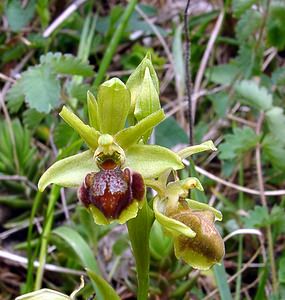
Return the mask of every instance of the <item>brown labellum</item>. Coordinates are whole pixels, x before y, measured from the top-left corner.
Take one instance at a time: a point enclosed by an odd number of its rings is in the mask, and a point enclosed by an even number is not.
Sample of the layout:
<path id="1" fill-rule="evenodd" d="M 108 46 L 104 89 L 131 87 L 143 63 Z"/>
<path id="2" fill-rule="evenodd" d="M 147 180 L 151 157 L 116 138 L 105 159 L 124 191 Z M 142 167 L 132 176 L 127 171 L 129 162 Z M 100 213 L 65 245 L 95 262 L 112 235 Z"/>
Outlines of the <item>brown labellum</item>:
<path id="1" fill-rule="evenodd" d="M 145 191 L 143 180 L 141 175 L 131 171 L 128 167 L 123 170 L 110 159 L 108 159 L 100 165 L 101 169 L 98 173 L 93 172 L 88 174 L 85 179 L 78 192 L 78 197 L 86 207 L 93 205 L 99 209 L 107 218 L 118 218 L 123 210 L 135 199 L 139 201 L 143 199 Z"/>

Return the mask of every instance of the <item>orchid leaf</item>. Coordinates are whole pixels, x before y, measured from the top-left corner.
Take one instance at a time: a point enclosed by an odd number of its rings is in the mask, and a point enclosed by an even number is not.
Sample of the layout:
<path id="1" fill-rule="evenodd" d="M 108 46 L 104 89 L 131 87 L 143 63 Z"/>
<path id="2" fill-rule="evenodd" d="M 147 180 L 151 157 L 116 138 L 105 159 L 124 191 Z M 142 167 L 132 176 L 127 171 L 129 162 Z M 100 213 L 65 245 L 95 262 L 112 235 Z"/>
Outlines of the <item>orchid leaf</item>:
<path id="1" fill-rule="evenodd" d="M 68 187 L 77 187 L 81 185 L 86 175 L 91 172 L 98 172 L 99 170 L 93 157 L 93 152 L 89 150 L 84 152 L 58 161 L 51 166 L 42 176 L 39 181 L 38 186 L 40 191 L 43 191 L 48 185 L 52 183 L 57 184 L 61 186 Z"/>
<path id="2" fill-rule="evenodd" d="M 85 124 L 73 113 L 64 106 L 59 114 L 64 120 L 64 121 L 74 129 L 88 145 L 91 149 L 96 149 L 98 145 L 98 140 L 100 133 L 93 128 Z"/>
<path id="3" fill-rule="evenodd" d="M 143 145 L 138 144 L 131 147 L 126 151 L 126 166 L 139 173 L 145 178 L 155 178 L 165 171 L 170 168 L 175 170 L 182 169 L 184 165 L 182 163 L 180 158 L 177 154 L 166 148 L 160 146 L 152 145 Z"/>
<path id="4" fill-rule="evenodd" d="M 120 298 L 112 287 L 107 281 L 97 274 L 91 270 L 89 269 L 87 269 L 87 273 L 90 278 L 95 285 L 96 283 L 96 286 L 102 296 L 100 299 L 105 300 L 109 299 L 116 300 L 120 300 Z"/>
<path id="5" fill-rule="evenodd" d="M 15 300 L 70 300 L 72 299 L 68 296 L 59 292 L 49 289 L 42 289 L 29 293 L 25 294 L 16 298 Z"/>
<path id="6" fill-rule="evenodd" d="M 117 133 L 115 137 L 116 142 L 124 149 L 126 149 L 139 141 L 139 140 L 144 134 L 152 129 L 164 119 L 165 117 L 163 110 L 162 109 L 160 110 L 155 112 L 143 119 L 135 125 L 127 128 Z"/>
<path id="7" fill-rule="evenodd" d="M 130 93 L 123 82 L 117 78 L 114 78 L 105 82 L 99 87 L 98 96 L 98 117 L 100 128 L 101 133 L 115 134 L 124 128 L 126 120 L 130 107 Z"/>

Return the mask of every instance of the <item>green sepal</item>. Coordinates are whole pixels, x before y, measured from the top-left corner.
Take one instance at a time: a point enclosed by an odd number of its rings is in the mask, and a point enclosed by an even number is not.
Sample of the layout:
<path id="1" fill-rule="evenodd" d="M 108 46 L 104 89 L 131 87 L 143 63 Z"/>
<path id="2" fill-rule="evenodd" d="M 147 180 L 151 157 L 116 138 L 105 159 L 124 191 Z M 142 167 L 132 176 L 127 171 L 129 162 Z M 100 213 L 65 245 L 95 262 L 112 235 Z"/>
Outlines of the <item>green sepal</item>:
<path id="1" fill-rule="evenodd" d="M 142 85 L 141 85 L 144 79 L 145 75 L 146 68 L 150 69 L 149 70 L 150 77 L 157 94 L 159 94 L 159 81 L 157 75 L 151 61 L 151 59 L 149 52 L 135 70 L 130 76 L 127 81 L 126 84 L 131 93 L 131 102 L 130 115 L 134 114 L 137 98 L 141 92 Z"/>
<path id="2" fill-rule="evenodd" d="M 100 128 L 100 132 L 105 133 L 111 134 L 115 134 L 124 128 L 130 107 L 131 100 L 129 91 L 125 85 L 121 80 L 117 78 L 112 79 L 107 81 L 100 85 L 97 97 L 98 99 L 98 117 Z"/>
<path id="3" fill-rule="evenodd" d="M 149 145 L 137 144 L 127 149 L 126 154 L 126 160 L 125 165 L 131 169 L 141 174 L 143 178 L 155 178 L 165 171 L 170 168 L 175 170 L 182 169 L 184 166 L 180 158 L 177 154 L 166 148 L 160 146 L 154 145 Z"/>
<path id="4" fill-rule="evenodd" d="M 67 124 L 73 128 L 81 137 L 87 144 L 90 148 L 94 150 L 97 148 L 98 144 L 98 139 L 100 135 L 100 133 L 93 128 L 85 124 L 73 113 L 64 106 L 59 114 Z"/>
<path id="5" fill-rule="evenodd" d="M 46 171 L 41 177 L 39 181 L 38 186 L 39 190 L 42 191 L 51 183 L 57 184 L 64 187 L 78 187 L 82 184 L 84 179 L 88 173 L 94 172 L 98 172 L 99 170 L 95 161 L 93 157 L 93 152 L 89 150 L 82 153 L 60 160 L 55 163 L 49 168 Z"/>
<path id="6" fill-rule="evenodd" d="M 118 144 L 124 149 L 126 149 L 136 143 L 141 139 L 144 134 L 152 129 L 162 121 L 164 120 L 165 116 L 163 111 L 162 109 L 160 110 L 155 112 L 143 119 L 135 125 L 122 130 L 115 135 L 115 139 Z"/>
<path id="7" fill-rule="evenodd" d="M 205 151 L 211 150 L 213 151 L 217 151 L 217 149 L 214 144 L 211 140 L 204 142 L 198 145 L 192 146 L 185 148 L 177 153 L 183 159 L 184 159 L 194 154 L 199 153 Z"/>
<path id="8" fill-rule="evenodd" d="M 99 125 L 98 114 L 98 105 L 96 100 L 93 94 L 89 91 L 87 93 L 87 104 L 89 121 L 90 125 L 98 131 L 100 129 Z"/>
<path id="9" fill-rule="evenodd" d="M 164 214 L 165 212 L 167 200 L 165 199 L 161 199 L 157 196 L 154 200 L 153 204 L 153 208 L 155 215 L 156 219 L 162 226 L 166 232 L 174 236 L 184 235 L 185 236 L 189 238 L 193 238 L 197 235 L 196 234 L 192 229 L 183 223 L 172 218 L 168 217 Z"/>

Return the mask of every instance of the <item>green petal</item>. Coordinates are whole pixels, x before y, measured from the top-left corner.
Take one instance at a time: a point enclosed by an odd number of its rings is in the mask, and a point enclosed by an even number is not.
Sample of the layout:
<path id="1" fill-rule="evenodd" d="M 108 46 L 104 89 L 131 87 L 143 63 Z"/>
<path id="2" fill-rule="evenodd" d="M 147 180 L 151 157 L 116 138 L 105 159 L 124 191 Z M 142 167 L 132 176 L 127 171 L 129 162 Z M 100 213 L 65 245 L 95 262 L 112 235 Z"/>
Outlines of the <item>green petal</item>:
<path id="1" fill-rule="evenodd" d="M 128 207 L 123 210 L 118 219 L 107 219 L 104 215 L 98 208 L 93 205 L 89 205 L 89 209 L 93 217 L 95 223 L 99 225 L 107 225 L 115 222 L 120 224 L 124 224 L 125 223 L 129 220 L 136 217 L 138 212 L 139 206 L 139 205 L 138 201 L 133 201 Z"/>
<path id="2" fill-rule="evenodd" d="M 215 220 L 219 221 L 223 221 L 222 220 L 223 217 L 221 212 L 211 206 L 208 205 L 204 203 L 199 202 L 194 200 L 188 199 L 186 199 L 187 202 L 190 208 L 194 210 L 203 210 L 203 211 L 207 210 L 213 212 L 215 216 Z"/>
<path id="3" fill-rule="evenodd" d="M 98 105 L 96 100 L 93 94 L 89 91 L 87 93 L 87 102 L 88 112 L 89 122 L 91 126 L 97 130 L 101 129 L 100 128 L 99 126 L 98 113 Z"/>
<path id="4" fill-rule="evenodd" d="M 126 160 L 125 165 L 135 171 L 141 174 L 145 178 L 155 178 L 165 171 L 170 168 L 175 170 L 182 169 L 184 166 L 181 161 L 180 157 L 175 153 L 168 149 L 160 146 L 152 145 L 145 145 L 140 144 L 130 147 L 126 152 Z"/>
<path id="5" fill-rule="evenodd" d="M 93 157 L 93 152 L 89 150 L 82 153 L 60 160 L 53 164 L 41 177 L 39 181 L 38 186 L 39 190 L 42 191 L 51 183 L 57 184 L 61 186 L 68 187 L 77 187 L 81 185 L 86 175 L 91 172 L 98 172 L 99 170 Z"/>
<path id="6" fill-rule="evenodd" d="M 135 125 L 127 128 L 117 133 L 115 137 L 116 142 L 124 149 L 126 149 L 132 145 L 138 142 L 139 140 L 144 134 L 152 129 L 162 121 L 165 117 L 163 110 L 162 109 L 156 112 L 143 119 Z"/>
<path id="7" fill-rule="evenodd" d="M 155 215 L 156 219 L 163 227 L 166 231 L 175 236 L 183 235 L 189 238 L 192 238 L 196 236 L 196 233 L 189 227 L 181 222 L 176 220 L 172 218 L 167 217 L 164 213 L 165 205 L 165 200 L 162 200 L 158 198 L 160 197 L 156 197 L 154 200 L 153 204 L 153 208 Z"/>
<path id="8" fill-rule="evenodd" d="M 130 92 L 122 81 L 117 78 L 114 78 L 105 82 L 99 87 L 98 96 L 98 106 L 100 131 L 103 133 L 115 134 L 120 130 L 124 128 L 126 120 L 130 107 Z"/>
<path id="9" fill-rule="evenodd" d="M 64 120 L 69 125 L 75 130 L 88 145 L 89 147 L 93 149 L 93 150 L 97 148 L 98 144 L 98 139 L 100 135 L 100 133 L 93 128 L 85 124 L 73 113 L 64 106 L 59 114 Z"/>
<path id="10" fill-rule="evenodd" d="M 211 140 L 210 140 L 201 144 L 193 146 L 188 147 L 178 152 L 178 155 L 183 159 L 184 159 L 194 154 L 209 150 L 216 151 L 217 149 Z"/>

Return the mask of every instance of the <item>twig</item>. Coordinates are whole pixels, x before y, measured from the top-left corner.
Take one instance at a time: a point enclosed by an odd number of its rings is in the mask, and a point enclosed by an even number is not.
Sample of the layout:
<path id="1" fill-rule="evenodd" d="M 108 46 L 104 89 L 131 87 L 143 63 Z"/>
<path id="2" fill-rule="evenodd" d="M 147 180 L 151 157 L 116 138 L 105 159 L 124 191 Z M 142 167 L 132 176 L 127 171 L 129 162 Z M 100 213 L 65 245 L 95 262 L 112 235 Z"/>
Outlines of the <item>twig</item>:
<path id="1" fill-rule="evenodd" d="M 174 70 L 174 63 L 173 59 L 172 54 L 165 40 L 160 33 L 156 27 L 153 23 L 143 11 L 136 5 L 135 9 L 141 16 L 151 28 L 157 37 L 163 47 L 165 52 L 167 56 L 169 61 L 173 67 Z"/>
<path id="2" fill-rule="evenodd" d="M 209 172 L 198 166 L 195 166 L 196 171 L 201 174 L 211 179 L 224 185 L 234 189 L 240 191 L 250 194 L 256 195 L 260 195 L 261 193 L 260 191 L 244 187 L 227 181 Z M 265 196 L 280 196 L 285 195 L 285 190 L 278 190 L 274 191 L 264 191 Z M 183 163 L 187 165 L 190 163 L 186 160 L 183 160 Z"/>
<path id="3" fill-rule="evenodd" d="M 256 163 L 257 175 L 258 183 L 260 194 L 260 198 L 262 205 L 266 210 L 268 213 L 268 208 L 265 191 L 264 188 L 264 183 L 262 171 L 261 156 L 261 145 L 258 143 L 256 147 Z M 271 226 L 269 223 L 266 227 L 267 236 L 268 242 L 268 249 L 270 261 L 273 289 L 275 294 L 278 290 L 278 282 L 277 278 L 275 261 L 274 254 L 273 239 L 271 230 Z M 262 124 L 264 119 L 264 113 L 261 113 L 258 120 L 256 130 L 256 134 L 260 136 Z"/>
<path id="4" fill-rule="evenodd" d="M 203 76 L 213 47 L 221 27 L 223 21 L 224 15 L 224 10 L 222 9 L 220 13 L 214 28 L 212 32 L 205 51 L 203 55 L 201 63 L 198 70 L 194 85 L 194 93 L 198 93 L 198 92 L 200 88 Z M 192 106 L 193 118 L 195 122 L 195 115 L 197 103 L 198 98 L 196 98 L 194 102 L 193 100 Z"/>
<path id="5" fill-rule="evenodd" d="M 28 259 L 25 257 L 20 256 L 9 252 L 8 251 L 0 250 L 0 258 L 4 260 L 8 260 L 10 261 L 26 268 L 28 263 Z M 48 271 L 62 273 L 68 274 L 81 276 L 82 275 L 86 275 L 86 273 L 84 272 L 72 269 L 54 265 L 52 264 L 45 264 L 44 269 Z M 40 265 L 38 261 L 34 261 L 33 263 L 36 268 Z"/>
<path id="6" fill-rule="evenodd" d="M 68 6 L 66 10 L 55 19 L 48 27 L 44 32 L 43 35 L 44 38 L 50 37 L 49 36 L 69 17 L 76 9 L 77 11 L 78 7 L 82 5 L 87 0 L 77 0 L 69 6 Z"/>
<path id="7" fill-rule="evenodd" d="M 187 93 L 188 101 L 188 107 L 189 129 L 189 142 L 190 146 L 194 144 L 193 128 L 194 124 L 194 118 L 193 114 L 192 105 L 193 105 L 191 96 L 192 92 L 192 88 L 191 67 L 191 48 L 188 25 L 188 12 L 190 5 L 190 0 L 188 0 L 187 3 L 184 13 L 184 27 L 186 43 L 185 58 L 186 62 L 185 67 L 185 75 L 186 73 L 185 84 Z"/>

